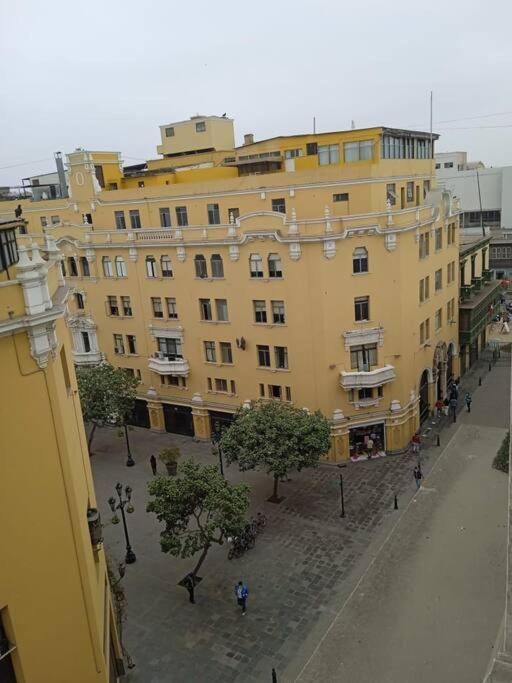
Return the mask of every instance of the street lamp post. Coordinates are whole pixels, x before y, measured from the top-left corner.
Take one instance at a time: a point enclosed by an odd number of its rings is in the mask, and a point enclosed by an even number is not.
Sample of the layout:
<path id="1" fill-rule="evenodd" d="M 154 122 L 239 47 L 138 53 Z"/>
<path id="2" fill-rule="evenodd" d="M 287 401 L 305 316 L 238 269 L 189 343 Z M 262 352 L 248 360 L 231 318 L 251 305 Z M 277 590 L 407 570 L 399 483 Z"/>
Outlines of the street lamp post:
<path id="1" fill-rule="evenodd" d="M 112 495 L 108 500 L 111 509 L 114 514 L 112 518 L 112 523 L 116 524 L 119 523 L 119 518 L 116 513 L 116 510 L 120 509 L 124 528 L 126 544 L 126 553 L 125 560 L 126 564 L 130 564 L 136 562 L 136 556 L 132 549 L 130 544 L 125 514 L 125 506 L 126 508 L 126 512 L 130 514 L 135 510 L 131 502 L 132 488 L 127 485 L 124 490 L 125 496 L 123 499 L 123 489 L 122 484 L 118 482 L 115 487 L 118 497 L 118 502 Z"/>
<path id="2" fill-rule="evenodd" d="M 343 476 L 340 472 L 339 478 L 340 476 L 340 492 L 341 512 L 340 517 L 343 518 L 345 517 L 344 493 L 343 479 Z M 341 469 L 346 467 L 346 464 L 340 464 L 336 466 Z"/>
<path id="3" fill-rule="evenodd" d="M 220 436 L 221 436 L 218 422 L 216 422 L 214 426 L 215 426 L 215 430 L 212 436 L 212 440 L 216 446 L 218 451 L 219 461 L 219 465 L 220 473 L 224 479 L 224 471 L 223 464 L 222 451 L 220 443 Z"/>
<path id="4" fill-rule="evenodd" d="M 135 465 L 135 462 L 133 458 L 131 453 L 129 440 L 128 433 L 128 429 L 126 423 L 124 426 L 125 435 L 127 450 L 127 458 L 126 465 L 127 467 L 131 467 Z"/>

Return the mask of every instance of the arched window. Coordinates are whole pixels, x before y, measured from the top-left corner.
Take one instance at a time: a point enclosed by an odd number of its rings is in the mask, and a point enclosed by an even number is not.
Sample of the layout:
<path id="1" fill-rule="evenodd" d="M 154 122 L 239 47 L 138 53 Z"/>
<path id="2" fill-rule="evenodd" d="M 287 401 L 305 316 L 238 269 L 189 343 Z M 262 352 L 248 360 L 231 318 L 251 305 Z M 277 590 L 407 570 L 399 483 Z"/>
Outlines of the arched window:
<path id="1" fill-rule="evenodd" d="M 269 278 L 282 278 L 282 268 L 281 259 L 278 254 L 271 253 L 268 257 L 268 262 Z"/>
<path id="2" fill-rule="evenodd" d="M 213 278 L 223 278 L 224 276 L 222 256 L 218 254 L 213 254 L 211 257 L 211 272 Z"/>
<path id="3" fill-rule="evenodd" d="M 83 277 L 89 277 L 90 275 L 90 270 L 89 263 L 86 257 L 80 257 L 80 262 L 82 274 Z"/>
<path id="4" fill-rule="evenodd" d="M 250 254 L 250 276 L 253 278 L 263 278 L 263 262 L 261 256 L 258 254 Z"/>
<path id="5" fill-rule="evenodd" d="M 160 261 L 162 277 L 169 277 L 169 278 L 173 277 L 172 265 L 170 257 L 167 255 L 162 255 Z"/>
<path id="6" fill-rule="evenodd" d="M 116 256 L 115 259 L 116 273 L 118 277 L 126 277 L 127 275 L 126 265 L 122 256 Z"/>
<path id="7" fill-rule="evenodd" d="M 68 261 L 69 267 L 70 277 L 74 277 L 78 276 L 78 271 L 76 259 L 73 257 L 69 257 Z"/>
<path id="8" fill-rule="evenodd" d="M 78 309 L 84 309 L 84 298 L 82 293 L 76 292 L 75 295 L 75 301 Z"/>
<path id="9" fill-rule="evenodd" d="M 202 255 L 196 255 L 194 259 L 196 277 L 203 278 L 208 277 L 207 272 L 207 265 L 205 257 Z"/>
<path id="10" fill-rule="evenodd" d="M 353 255 L 353 273 L 359 273 L 368 272 L 368 252 L 366 248 L 362 247 L 354 248 Z"/>
<path id="11" fill-rule="evenodd" d="M 111 259 L 107 256 L 102 257 L 103 272 L 105 277 L 113 277 L 113 271 Z"/>
<path id="12" fill-rule="evenodd" d="M 145 261 L 146 263 L 146 271 L 147 277 L 153 278 L 157 277 L 157 273 L 156 264 L 155 258 L 152 256 L 147 256 Z"/>

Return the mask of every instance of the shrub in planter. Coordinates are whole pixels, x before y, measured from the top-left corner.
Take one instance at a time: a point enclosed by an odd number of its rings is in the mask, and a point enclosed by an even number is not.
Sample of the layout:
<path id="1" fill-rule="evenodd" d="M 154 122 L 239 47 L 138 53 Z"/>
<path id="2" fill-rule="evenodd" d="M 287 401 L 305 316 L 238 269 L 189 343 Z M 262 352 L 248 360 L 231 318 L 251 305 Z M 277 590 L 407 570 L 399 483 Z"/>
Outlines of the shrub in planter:
<path id="1" fill-rule="evenodd" d="M 162 450 L 159 454 L 159 458 L 161 462 L 165 464 L 169 476 L 176 476 L 177 472 L 177 461 L 181 454 L 179 447 L 170 447 Z"/>
<path id="2" fill-rule="evenodd" d="M 493 461 L 493 467 L 503 472 L 508 473 L 509 471 L 509 452 L 510 432 L 508 432 L 499 449 Z"/>

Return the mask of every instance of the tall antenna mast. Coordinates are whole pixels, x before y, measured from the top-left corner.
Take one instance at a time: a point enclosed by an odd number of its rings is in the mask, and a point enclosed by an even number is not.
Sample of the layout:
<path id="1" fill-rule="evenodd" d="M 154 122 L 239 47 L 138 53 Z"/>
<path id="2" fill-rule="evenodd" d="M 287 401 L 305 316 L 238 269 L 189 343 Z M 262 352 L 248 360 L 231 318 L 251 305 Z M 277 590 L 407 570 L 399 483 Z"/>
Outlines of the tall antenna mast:
<path id="1" fill-rule="evenodd" d="M 313 134 L 316 134 L 316 117 L 313 117 Z"/>
<path id="2" fill-rule="evenodd" d="M 430 173 L 431 179 L 431 186 L 433 185 L 432 181 L 434 165 L 434 161 L 433 138 L 433 91 L 430 91 L 430 143 L 431 165 Z"/>

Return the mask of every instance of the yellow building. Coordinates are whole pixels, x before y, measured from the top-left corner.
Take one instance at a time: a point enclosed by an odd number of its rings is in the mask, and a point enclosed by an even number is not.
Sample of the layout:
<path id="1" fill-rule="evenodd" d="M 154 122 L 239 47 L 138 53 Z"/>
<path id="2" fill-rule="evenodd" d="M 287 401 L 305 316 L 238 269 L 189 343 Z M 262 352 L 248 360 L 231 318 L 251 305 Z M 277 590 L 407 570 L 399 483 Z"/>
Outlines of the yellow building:
<path id="1" fill-rule="evenodd" d="M 0 222 L 0 363 L 2 382 L 2 400 L 0 404 L 1 443 L 0 516 L 3 536 L 0 569 L 0 680 L 4 683 L 112 683 L 122 671 L 122 660 L 116 632 L 96 503 L 68 336 L 64 321 L 68 292 L 60 267 L 60 253 L 49 235 L 43 252 L 37 246 L 17 248 L 16 231 L 25 228 L 20 221 Z"/>
<path id="2" fill-rule="evenodd" d="M 76 151 L 67 156 L 70 197 L 43 201 L 20 201 L 30 234 L 39 241 L 43 231 L 54 236 L 65 257 L 66 278 L 75 293 L 68 320 L 73 342 L 73 358 L 77 364 L 96 363 L 103 358 L 141 377 L 137 423 L 205 439 L 243 403 L 259 398 L 290 401 L 297 406 L 320 410 L 331 420 L 333 440 L 330 458 L 338 460 L 361 454 L 370 433 L 386 453 L 403 449 L 453 376 L 457 377 L 458 207 L 450 195 L 432 186 L 432 137 L 427 133 L 379 127 L 328 133 L 277 137 L 257 142 L 248 134 L 242 147 L 233 148 L 233 122 L 225 117 L 198 117 L 161 127 L 160 158 L 123 169 L 119 153 Z M 11 213 L 17 201 L 0 205 L 0 212 Z"/>

